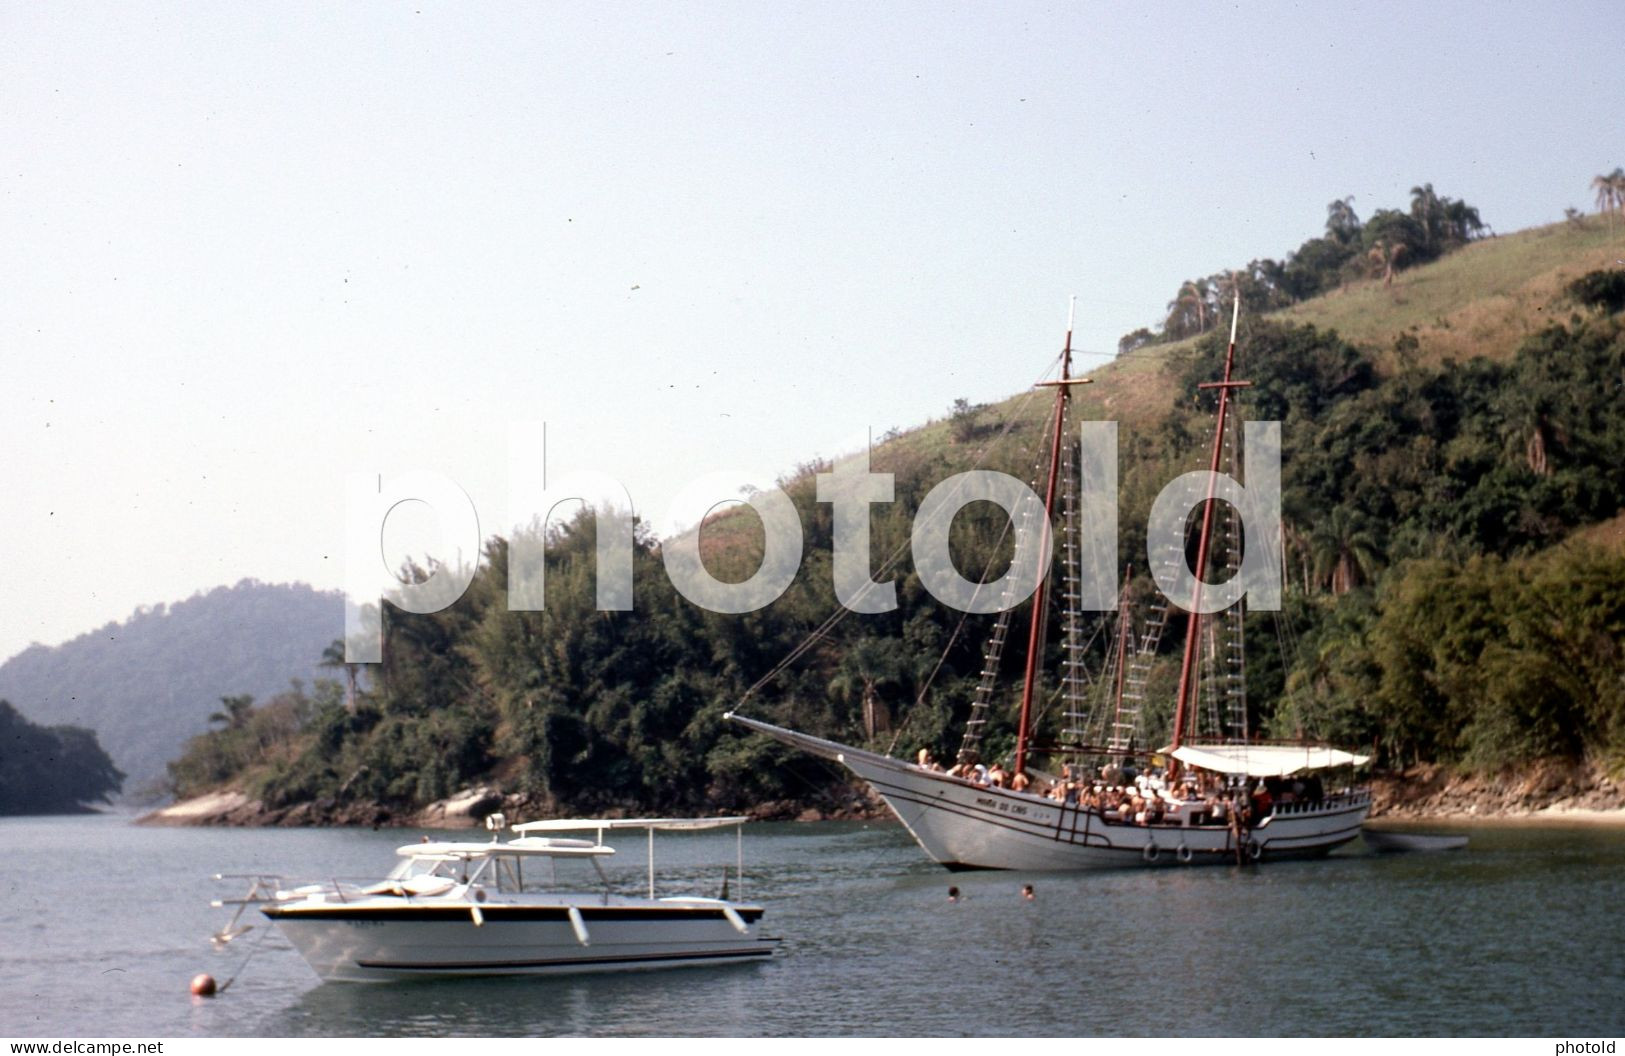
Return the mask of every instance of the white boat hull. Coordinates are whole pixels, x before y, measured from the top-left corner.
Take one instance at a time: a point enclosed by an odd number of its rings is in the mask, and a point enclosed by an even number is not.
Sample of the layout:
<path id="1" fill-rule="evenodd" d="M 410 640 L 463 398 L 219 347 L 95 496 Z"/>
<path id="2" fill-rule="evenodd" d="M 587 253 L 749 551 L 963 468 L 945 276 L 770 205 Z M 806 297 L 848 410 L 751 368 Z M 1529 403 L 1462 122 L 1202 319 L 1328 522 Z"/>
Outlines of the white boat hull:
<path id="1" fill-rule="evenodd" d="M 1217 864 L 1323 855 L 1358 836 L 1371 804 L 1367 792 L 1331 797 L 1315 808 L 1281 808 L 1239 838 L 1225 825 L 1138 825 L 1106 820 L 1099 812 L 1066 805 L 1037 796 L 979 785 L 884 756 L 733 715 L 735 720 L 788 744 L 841 763 L 876 790 L 928 855 L 947 868 L 1070 871 L 1112 867 Z"/>
<path id="2" fill-rule="evenodd" d="M 473 903 L 460 899 L 404 899 L 383 897 L 343 903 L 307 901 L 269 906 L 264 909 L 322 979 L 336 981 L 373 982 L 432 977 L 553 974 L 634 970 L 731 963 L 769 959 L 776 943 L 757 934 L 762 908 L 708 900 L 554 899 L 543 903 L 493 899 L 477 904 L 482 923 L 475 924 Z M 573 905 L 588 941 L 583 943 L 569 914 Z M 723 910 L 730 907 L 746 929 L 742 934 Z"/>

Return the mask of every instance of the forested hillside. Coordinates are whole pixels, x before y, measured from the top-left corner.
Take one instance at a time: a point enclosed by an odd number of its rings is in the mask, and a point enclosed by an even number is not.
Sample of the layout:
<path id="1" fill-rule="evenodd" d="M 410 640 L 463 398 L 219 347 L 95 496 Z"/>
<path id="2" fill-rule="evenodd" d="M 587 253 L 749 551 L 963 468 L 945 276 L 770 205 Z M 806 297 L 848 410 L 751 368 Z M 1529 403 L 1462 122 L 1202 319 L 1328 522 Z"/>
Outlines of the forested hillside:
<path id="1" fill-rule="evenodd" d="M 1319 295 L 1272 314 L 1243 316 L 1239 368 L 1255 385 L 1241 398 L 1242 417 L 1282 421 L 1286 610 L 1249 620 L 1250 726 L 1264 736 L 1316 735 L 1375 752 L 1382 767 L 1428 761 L 1484 770 L 1546 758 L 1625 760 L 1625 555 L 1602 528 L 1625 504 L 1625 319 L 1619 294 L 1625 275 L 1603 259 L 1625 247 L 1602 217 L 1471 242 L 1472 229 L 1429 263 L 1361 275 L 1340 266 Z M 897 502 L 873 507 L 872 563 L 898 582 L 897 611 L 849 618 L 806 643 L 837 606 L 830 578 L 831 506 L 816 502 L 812 464 L 781 482 L 800 513 L 807 548 L 798 579 L 772 607 L 739 617 L 697 610 L 672 589 L 653 538 L 637 545 L 633 612 L 595 610 L 590 518 L 552 529 L 545 612 L 508 612 L 505 602 L 507 543 L 491 539 L 479 577 L 459 604 L 432 616 L 388 612 L 384 663 L 351 709 L 329 688 L 323 700 L 283 701 L 274 721 L 245 706 L 237 721 L 197 741 L 173 771 L 182 793 L 235 782 L 274 809 L 304 802 L 371 802 L 404 811 L 481 780 L 525 796 L 536 810 L 702 810 L 776 801 L 817 802 L 833 772 L 725 725 L 721 718 L 763 676 L 749 713 L 822 735 L 900 752 L 956 750 L 992 618 L 947 610 L 923 591 L 905 546 L 918 502 L 942 478 L 975 465 L 1029 478 L 1045 400 L 1026 393 L 992 408 L 961 403 L 943 420 L 877 444 L 872 468 L 895 474 Z M 1200 463 L 1213 412 L 1195 386 L 1215 377 L 1224 347 L 1209 324 L 1200 335 L 1132 344 L 1079 395 L 1086 416 L 1120 421 L 1120 562 L 1143 564 L 1145 518 L 1161 485 Z M 732 513 L 708 525 L 701 541 L 713 574 L 740 580 L 755 570 L 760 533 L 753 515 Z M 1003 571 L 1002 517 L 976 504 L 954 522 L 955 561 L 966 575 Z M 1389 306 L 1349 334 L 1316 324 L 1357 299 Z M 1442 285 L 1464 292 L 1452 311 L 1419 322 L 1412 308 Z M 1178 633 L 1165 637 L 1151 692 L 1170 697 Z M 1013 740 L 1013 705 L 983 741 L 995 753 Z M 1032 375 L 1034 363 L 1012 364 L 1012 378 Z"/>
<path id="2" fill-rule="evenodd" d="M 109 624 L 55 647 L 34 645 L 0 665 L 0 698 L 9 699 L 29 720 L 46 725 L 74 724 L 94 731 L 126 777 L 125 792 L 140 794 L 144 786 L 156 784 L 187 738 L 207 728 L 207 716 L 220 708 L 220 697 L 244 692 L 267 697 L 287 687 L 292 678 L 312 679 L 323 672 L 319 666 L 322 650 L 342 629 L 342 598 L 336 594 L 324 594 L 302 585 L 273 585 L 247 580 L 172 604 L 142 608 L 123 621 Z"/>

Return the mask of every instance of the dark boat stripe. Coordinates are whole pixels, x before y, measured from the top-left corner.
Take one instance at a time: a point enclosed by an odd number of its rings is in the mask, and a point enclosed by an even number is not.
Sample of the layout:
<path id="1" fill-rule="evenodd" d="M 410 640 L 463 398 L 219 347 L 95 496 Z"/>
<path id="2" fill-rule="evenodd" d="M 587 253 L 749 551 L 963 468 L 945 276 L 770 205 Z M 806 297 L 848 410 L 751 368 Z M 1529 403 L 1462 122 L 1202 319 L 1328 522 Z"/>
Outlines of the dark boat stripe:
<path id="1" fill-rule="evenodd" d="M 487 921 L 565 921 L 569 920 L 567 908 L 562 906 L 534 907 L 472 902 L 432 905 L 403 901 L 398 904 L 379 904 L 362 907 L 342 904 L 330 904 L 313 907 L 267 906 L 261 911 L 269 918 L 287 920 L 373 920 L 383 918 L 393 921 L 468 921 L 471 907 L 478 907 Z M 726 916 L 718 909 L 607 907 L 577 906 L 586 923 L 609 921 L 702 920 L 727 921 Z M 738 909 L 739 916 L 748 923 L 760 920 L 764 911 L 760 909 Z"/>
<path id="2" fill-rule="evenodd" d="M 770 957 L 773 953 L 772 946 L 761 949 L 754 949 L 672 954 L 649 954 L 612 957 L 596 957 L 544 960 L 512 960 L 465 962 L 417 962 L 355 961 L 356 966 L 365 969 L 401 971 L 487 971 L 499 969 L 505 970 L 540 967 L 573 967 L 670 961 L 711 960 Z"/>
<path id="3" fill-rule="evenodd" d="M 943 798 L 926 798 L 904 786 L 866 778 L 888 800 L 895 799 L 914 806 L 942 811 L 1066 846 L 1080 846 L 1137 855 L 1143 853 L 1139 846 L 1121 846 L 1106 842 L 1112 829 L 1174 834 L 1193 831 L 1223 831 L 1221 826 L 1148 826 L 1108 822 L 1094 814 L 1103 824 L 1104 829 L 1075 834 L 1084 838 L 1065 838 L 1074 834 L 1064 831 L 1057 833 L 1053 825 L 1030 819 L 1014 819 L 1009 815 L 981 807 L 971 807 Z M 1272 836 L 1270 842 L 1284 847 L 1302 841 L 1331 839 L 1332 833 Z M 1325 819 L 1358 812 L 1369 803 L 1315 814 L 1289 815 L 1285 817 L 1313 817 Z M 1333 830 L 1339 843 L 1351 839 L 1358 830 L 1357 826 L 1350 830 Z M 1340 837 L 1342 832 L 1350 832 L 1348 837 Z M 1216 853 L 1233 853 L 1232 849 Z"/>

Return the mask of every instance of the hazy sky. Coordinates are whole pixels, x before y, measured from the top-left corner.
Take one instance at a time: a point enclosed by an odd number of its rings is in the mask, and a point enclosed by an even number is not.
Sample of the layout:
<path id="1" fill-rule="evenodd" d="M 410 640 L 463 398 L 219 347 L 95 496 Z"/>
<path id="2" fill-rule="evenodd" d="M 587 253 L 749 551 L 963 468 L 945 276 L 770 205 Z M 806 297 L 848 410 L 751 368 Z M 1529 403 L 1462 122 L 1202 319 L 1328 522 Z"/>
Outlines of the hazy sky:
<path id="1" fill-rule="evenodd" d="M 853 438 L 941 415 L 956 396 L 991 401 L 1025 386 L 1059 346 L 1068 294 L 1079 295 L 1078 346 L 1105 356 L 1124 332 L 1157 322 L 1181 280 L 1290 250 L 1320 229 L 1329 200 L 1353 194 L 1358 213 L 1404 204 L 1417 182 L 1470 202 L 1502 232 L 1560 219 L 1565 206 L 1591 207 L 1590 178 L 1625 162 L 1625 31 L 1613 5 L 1085 5 L 925 4 L 33 5 L 0 6 L 0 472 L 3 476 L 0 658 L 241 577 L 341 585 L 346 473 L 439 470 L 473 495 L 486 533 L 504 528 L 509 421 L 547 420 L 550 472 L 595 468 L 617 476 L 655 523 L 682 482 L 718 470 L 766 483 L 806 458 L 850 448 Z"/>

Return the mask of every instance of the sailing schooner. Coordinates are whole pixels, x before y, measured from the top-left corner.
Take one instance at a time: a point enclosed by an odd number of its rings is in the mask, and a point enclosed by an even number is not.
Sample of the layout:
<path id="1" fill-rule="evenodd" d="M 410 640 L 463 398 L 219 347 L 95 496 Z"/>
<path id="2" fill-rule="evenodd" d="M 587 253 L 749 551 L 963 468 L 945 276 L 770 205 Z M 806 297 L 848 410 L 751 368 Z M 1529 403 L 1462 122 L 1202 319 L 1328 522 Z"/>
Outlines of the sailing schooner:
<path id="1" fill-rule="evenodd" d="M 1057 380 L 1039 383 L 1055 389 L 1044 494 L 1044 515 L 1037 526 L 1016 523 L 1016 545 L 1049 554 L 1053 523 L 1059 517 L 1066 537 L 1058 551 L 1060 588 L 1052 594 L 1041 577 L 1033 592 L 1020 705 L 1009 782 L 988 780 L 980 759 L 981 739 L 996 699 L 997 675 L 1015 604 L 1000 608 L 956 764 L 946 772 L 923 756 L 913 763 L 729 713 L 728 718 L 786 744 L 841 764 L 869 784 L 934 860 L 951 869 L 1077 870 L 1100 867 L 1234 862 L 1323 855 L 1358 835 L 1372 802 L 1368 789 L 1350 787 L 1327 793 L 1318 772 L 1364 764 L 1368 758 L 1321 745 L 1264 743 L 1247 736 L 1241 600 L 1211 616 L 1202 615 L 1201 594 L 1221 518 L 1232 573 L 1237 570 L 1241 526 L 1233 508 L 1219 501 L 1215 488 L 1227 452 L 1234 456 L 1231 392 L 1250 383 L 1234 379 L 1238 296 L 1221 381 L 1200 386 L 1218 392 L 1217 418 L 1196 554 L 1195 575 L 1169 744 L 1151 753 L 1146 742 L 1147 677 L 1170 612 L 1166 595 L 1150 613 L 1136 641 L 1125 587 L 1119 600 L 1117 648 L 1101 684 L 1113 687 L 1090 704 L 1082 654 L 1079 515 L 1070 447 L 1064 441 L 1074 387 L 1090 379 L 1071 377 L 1072 330 L 1070 318 Z M 1047 615 L 1056 594 L 1063 620 L 1060 689 L 1067 719 L 1062 743 L 1035 751 L 1034 713 Z M 1173 545 L 1162 557 L 1165 572 L 1186 566 L 1185 546 Z M 1062 762 L 1060 774 L 1037 771 L 1028 761 L 1039 753 Z M 1203 701 L 1207 704 L 1209 735 L 1198 737 Z"/>

